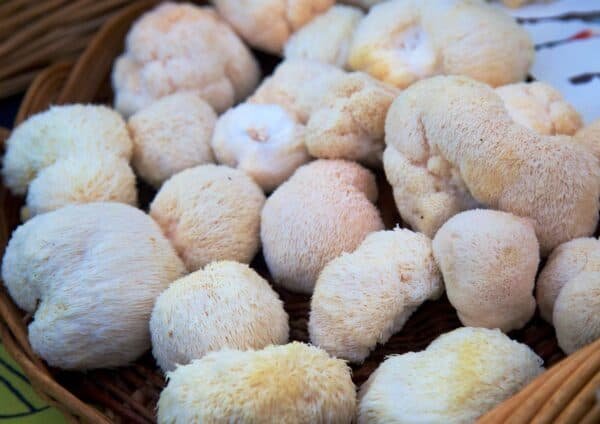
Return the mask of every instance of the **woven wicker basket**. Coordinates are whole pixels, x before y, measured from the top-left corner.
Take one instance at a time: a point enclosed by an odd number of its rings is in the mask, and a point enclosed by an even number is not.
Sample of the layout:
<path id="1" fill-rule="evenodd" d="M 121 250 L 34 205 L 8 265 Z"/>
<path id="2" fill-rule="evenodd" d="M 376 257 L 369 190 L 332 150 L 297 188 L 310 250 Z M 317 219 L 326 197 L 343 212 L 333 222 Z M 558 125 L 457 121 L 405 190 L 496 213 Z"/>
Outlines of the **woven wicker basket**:
<path id="1" fill-rule="evenodd" d="M 26 326 L 30 318 L 16 307 L 4 289 L 0 285 L 0 336 L 6 348 L 29 378 L 35 390 L 47 401 L 61 410 L 69 420 L 102 423 L 117 422 L 154 423 L 156 401 L 165 382 L 151 355 L 147 354 L 132 365 L 114 370 L 100 370 L 83 373 L 50 369 L 34 354 L 28 341 Z M 536 315 L 524 329 L 511 333 L 511 337 L 531 346 L 544 360 L 548 370 L 522 391 L 487 414 L 480 421 L 486 423 L 506 422 L 517 423 L 533 422 L 600 423 L 600 407 L 594 398 L 600 384 L 600 340 L 565 359 L 556 342 L 553 329 Z M 76 62 L 59 63 L 40 73 L 29 88 L 17 117 L 16 124 L 51 104 L 79 102 L 110 102 L 111 94 L 108 82 L 112 63 L 123 47 L 123 39 L 133 20 L 157 1 L 144 0 L 133 3 L 106 23 Z M 402 331 L 394 336 L 384 345 L 377 348 L 362 365 L 353 367 L 353 377 L 356 384 L 361 384 L 388 354 L 424 349 L 436 336 L 460 326 L 456 313 L 445 298 L 424 304 L 410 319 Z M 308 342 L 307 329 L 309 297 L 278 289 L 290 318 L 291 339 Z M 3 185 L 0 190 L 2 205 L 0 215 L 0 245 L 3 251 L 12 231 L 19 223 L 19 211 L 23 199 L 13 198 Z M 378 179 L 381 193 L 379 207 L 387 227 L 391 227 L 399 221 L 390 190 L 383 176 L 379 174 Z M 269 279 L 260 254 L 252 266 Z M 151 199 L 153 192 L 143 187 L 140 198 Z M 272 58 L 260 58 L 265 68 L 270 68 L 274 62 Z M 0 134 L 2 141 L 9 135 L 4 129 Z"/>

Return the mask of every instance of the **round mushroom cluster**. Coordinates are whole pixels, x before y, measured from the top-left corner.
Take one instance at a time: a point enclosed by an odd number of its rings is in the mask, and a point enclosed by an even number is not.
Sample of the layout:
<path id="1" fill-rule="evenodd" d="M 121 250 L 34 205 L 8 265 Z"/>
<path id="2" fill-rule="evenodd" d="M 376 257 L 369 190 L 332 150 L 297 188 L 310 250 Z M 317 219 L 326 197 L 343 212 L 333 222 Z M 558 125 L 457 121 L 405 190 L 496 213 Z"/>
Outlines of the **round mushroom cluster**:
<path id="1" fill-rule="evenodd" d="M 6 142 L 1 177 L 13 195 L 23 197 L 22 223 L 12 234 L 2 261 L 2 281 L 16 305 L 34 318 L 27 326 L 31 349 L 52 367 L 78 371 L 129 365 L 149 350 L 167 379 L 156 408 L 158 423 L 216 422 L 357 423 L 420 422 L 472 423 L 543 373 L 544 360 L 511 331 L 542 325 L 553 325 L 559 348 L 568 355 L 600 338 L 600 241 L 595 238 L 600 208 L 600 120 L 587 125 L 559 91 L 544 82 L 524 82 L 535 53 L 528 35 L 510 16 L 481 0 L 362 0 L 258 1 L 215 0 L 214 7 L 165 2 L 137 18 L 127 35 L 124 51 L 113 64 L 114 107 L 78 104 L 54 106 L 19 123 Z M 283 56 L 271 74 L 262 79 L 252 48 Z M 403 337 L 416 338 L 423 351 L 407 352 Z M 440 325 L 432 319 L 444 307 L 453 316 Z M 261 63 L 265 71 L 273 69 L 274 57 Z"/>

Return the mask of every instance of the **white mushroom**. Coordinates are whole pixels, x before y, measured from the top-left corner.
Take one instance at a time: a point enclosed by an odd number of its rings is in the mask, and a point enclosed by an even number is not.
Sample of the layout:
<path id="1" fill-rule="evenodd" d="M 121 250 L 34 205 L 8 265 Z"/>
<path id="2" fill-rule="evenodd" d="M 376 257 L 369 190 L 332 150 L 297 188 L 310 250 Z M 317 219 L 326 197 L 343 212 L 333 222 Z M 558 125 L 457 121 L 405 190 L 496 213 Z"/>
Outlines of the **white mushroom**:
<path id="1" fill-rule="evenodd" d="M 213 8 L 166 2 L 142 15 L 133 25 L 127 36 L 125 53 L 116 60 L 113 69 L 112 82 L 115 93 L 115 107 L 127 117 L 161 97 L 181 91 L 193 91 L 205 100 L 218 112 L 222 112 L 251 93 L 258 83 L 260 71 L 256 60 L 228 24 L 223 21 Z"/>
<path id="2" fill-rule="evenodd" d="M 311 21 L 291 36 L 287 41 L 284 48 L 284 57 L 314 60 L 334 65 L 342 68 L 346 66 L 351 39 L 355 28 L 364 15 L 361 10 L 353 7 L 341 5 L 335 5 L 322 14 L 317 16 Z"/>
<path id="3" fill-rule="evenodd" d="M 31 183 L 27 192 L 26 205 L 22 212 L 23 218 L 27 219 L 38 214 L 48 212 L 70 204 L 98 202 L 103 201 L 121 202 L 136 206 L 137 202 L 137 196 L 135 176 L 127 161 L 121 158 L 107 155 L 87 155 L 83 156 L 71 156 L 57 161 L 40 171 L 37 176 Z"/>
<path id="4" fill-rule="evenodd" d="M 209 352 L 229 348 L 242 350 L 251 349 L 260 349 L 272 344 L 287 344 L 289 331 L 288 317 L 278 296 L 266 281 L 247 265 L 229 261 L 209 263 L 204 269 L 192 273 L 176 281 L 157 298 L 150 321 L 150 329 L 152 338 L 153 354 L 163 371 L 171 371 L 178 365 L 184 365 L 195 359 L 200 359 Z"/>
<path id="5" fill-rule="evenodd" d="M 173 175 L 185 169 L 195 166 L 214 162 L 210 142 L 217 117 L 210 105 L 193 92 L 181 92 L 161 98 L 147 107 L 143 108 L 128 119 L 128 126 L 133 142 L 133 153 L 132 164 L 138 174 L 145 180 L 154 186 L 159 188 L 162 183 Z"/>
<path id="6" fill-rule="evenodd" d="M 536 290 L 536 296 L 542 317 L 547 321 L 554 324 L 559 344 L 564 351 L 569 354 L 600 337 L 600 241 L 593 238 L 578 238 L 570 241 L 559 246 L 552 252 L 538 278 Z"/>
<path id="7" fill-rule="evenodd" d="M 165 182 L 150 205 L 150 215 L 156 220 L 179 254 L 190 271 L 199 269 L 211 262 L 219 260 L 233 260 L 245 263 L 249 263 L 257 252 L 259 245 L 260 213 L 266 198 L 259 186 L 249 177 L 241 171 L 224 166 L 202 165 L 178 173 Z"/>
<path id="8" fill-rule="evenodd" d="M 305 127 L 297 123 L 294 118 L 281 106 L 273 104 L 262 104 L 244 103 L 228 111 L 220 117 L 216 125 L 212 140 L 212 146 L 217 160 L 221 163 L 242 170 L 254 179 L 266 192 L 270 192 L 284 181 L 301 165 L 309 160 L 304 141 Z"/>
<path id="9" fill-rule="evenodd" d="M 377 189 L 374 177 L 370 172 L 356 163 L 337 160 L 318 160 L 299 168 L 291 178 L 279 187 L 275 191 L 267 200 L 262 212 L 261 227 L 261 238 L 265 260 L 275 282 L 290 290 L 306 293 L 311 293 L 320 272 L 327 262 L 345 252 L 353 251 L 370 232 L 384 229 L 378 210 L 373 203 L 377 197 Z"/>
<path id="10" fill-rule="evenodd" d="M 369 234 L 353 253 L 345 253 L 329 262 L 320 273 L 312 296 L 309 329 L 311 342 L 335 356 L 355 362 L 362 362 L 377 343 L 384 344 L 391 335 L 401 330 L 410 315 L 426 300 L 439 298 L 443 291 L 441 276 L 433 257 L 430 240 L 425 235 L 408 230 L 396 229 L 392 231 L 380 231 Z"/>
<path id="11" fill-rule="evenodd" d="M 310 423 L 320 424 L 333 423 L 349 423 L 353 421 L 356 411 L 356 394 L 349 367 L 341 360 L 332 358 L 324 351 L 315 347 L 295 342 L 281 346 L 271 346 L 259 351 L 242 351 L 224 350 L 208 354 L 204 357 L 167 374 L 168 384 L 161 394 L 158 403 L 158 424 L 203 422 Z"/>
<path id="12" fill-rule="evenodd" d="M 3 160 L 2 172 L 4 183 L 13 193 L 22 195 L 26 193 L 28 184 L 36 177 L 41 170 L 68 156 L 85 156 L 94 158 L 103 155 L 129 160 L 132 153 L 132 143 L 128 134 L 126 124 L 119 114 L 107 107 L 95 105 L 68 105 L 64 106 L 53 106 L 48 110 L 32 116 L 15 128 L 6 142 L 6 153 Z"/>
<path id="13" fill-rule="evenodd" d="M 553 313 L 553 320 L 559 345 L 566 353 L 570 354 L 600 338 L 600 272 L 582 272 L 573 277 L 561 290 L 556 300 Z"/>
<path id="14" fill-rule="evenodd" d="M 459 318 L 464 325 L 477 327 L 498 328 L 505 332 L 523 327 L 535 312 L 535 300 L 533 296 L 534 283 L 539 261 L 539 247 L 531 220 L 514 216 L 508 213 L 489 210 L 472 210 L 457 214 L 446 222 L 440 229 L 433 240 L 433 251 L 443 276 L 446 289 L 450 303 L 456 308 Z"/>
<path id="15" fill-rule="evenodd" d="M 579 274 L 585 272 L 600 272 L 600 241 L 593 238 L 578 238 L 562 244 L 557 247 L 548 258 L 546 263 L 538 277 L 536 287 L 536 296 L 541 316 L 551 324 L 553 320 L 552 318 L 556 300 L 563 287 Z"/>
<path id="16" fill-rule="evenodd" d="M 34 351 L 52 366 L 68 369 L 84 369 L 122 366 L 134 360 L 151 346 L 148 322 L 155 299 L 169 284 L 185 272 L 185 268 L 159 227 L 142 211 L 127 205 L 115 203 L 92 203 L 83 205 L 74 205 L 34 217 L 14 231 L 5 253 L 2 266 L 2 278 L 12 298 L 19 307 L 35 316 L 29 327 L 29 340 Z"/>
<path id="17" fill-rule="evenodd" d="M 425 351 L 392 356 L 384 361 L 360 389 L 358 423 L 473 423 L 479 417 L 517 392 L 543 371 L 542 360 L 526 345 L 513 341 L 498 330 L 466 327 L 457 329 L 434 340 Z"/>

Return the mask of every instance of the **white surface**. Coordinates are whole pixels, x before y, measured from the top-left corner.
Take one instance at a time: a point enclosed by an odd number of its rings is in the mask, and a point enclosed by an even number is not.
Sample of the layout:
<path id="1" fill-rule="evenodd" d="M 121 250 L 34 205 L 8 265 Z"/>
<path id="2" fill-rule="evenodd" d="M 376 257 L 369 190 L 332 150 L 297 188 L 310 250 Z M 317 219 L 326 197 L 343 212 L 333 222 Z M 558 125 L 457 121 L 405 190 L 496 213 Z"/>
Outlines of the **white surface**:
<path id="1" fill-rule="evenodd" d="M 540 50 L 536 53 L 536 58 L 531 73 L 537 80 L 543 81 L 552 85 L 562 92 L 565 98 L 572 103 L 582 116 L 586 124 L 600 117 L 600 78 L 596 77 L 586 84 L 573 84 L 569 81 L 570 77 L 590 72 L 600 72 L 600 38 L 591 38 Z"/>
<path id="2" fill-rule="evenodd" d="M 576 19 L 563 20 L 554 18 L 574 13 L 600 13 L 600 0 L 558 0 L 553 2 L 532 4 L 516 9 L 499 6 L 515 17 L 528 19 L 523 24 L 531 36 L 537 48 L 535 61 L 530 73 L 535 79 L 550 84 L 559 90 L 563 95 L 581 114 L 586 124 L 600 117 L 600 77 L 594 77 L 588 83 L 574 84 L 570 82 L 570 78 L 587 73 L 600 73 L 600 18 L 594 21 L 587 21 Z M 570 40 L 568 39 L 589 29 L 593 34 L 592 38 Z M 544 45 L 554 41 L 563 41 L 553 46 Z"/>

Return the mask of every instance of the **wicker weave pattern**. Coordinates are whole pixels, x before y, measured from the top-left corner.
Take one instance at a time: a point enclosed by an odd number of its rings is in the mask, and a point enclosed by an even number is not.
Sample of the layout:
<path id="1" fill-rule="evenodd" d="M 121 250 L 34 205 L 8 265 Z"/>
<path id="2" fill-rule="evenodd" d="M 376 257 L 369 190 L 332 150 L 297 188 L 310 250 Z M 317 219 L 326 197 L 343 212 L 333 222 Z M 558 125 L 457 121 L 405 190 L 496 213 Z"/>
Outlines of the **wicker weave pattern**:
<path id="1" fill-rule="evenodd" d="M 4 289 L 0 287 L 0 335 L 7 350 L 20 365 L 36 390 L 44 399 L 61 410 L 69 420 L 100 423 L 118 422 L 151 423 L 155 418 L 155 405 L 165 381 L 149 353 L 131 366 L 114 370 L 97 370 L 86 374 L 49 369 L 32 351 L 28 342 L 26 325 L 30 318 L 17 309 Z M 600 422 L 600 407 L 595 401 L 595 392 L 600 385 L 600 340 L 566 359 L 557 346 L 553 329 L 537 316 L 525 328 L 510 334 L 514 338 L 531 346 L 545 361 L 546 366 L 551 368 L 518 394 L 481 418 L 481 423 L 519 423 L 532 422 L 593 423 Z M 67 62 L 54 65 L 39 74 L 28 91 L 17 118 L 17 123 L 54 103 L 87 102 L 102 102 L 110 99 L 107 80 L 114 57 L 121 51 L 124 37 L 132 21 L 141 13 L 153 5 L 156 1 L 145 0 L 135 2 L 109 21 L 97 35 L 75 64 Z M 410 319 L 404 329 L 383 346 L 379 346 L 362 365 L 354 367 L 353 377 L 356 384 L 361 384 L 388 354 L 424 349 L 438 335 L 461 326 L 456 314 L 445 297 L 439 301 L 426 303 Z M 308 341 L 307 326 L 310 297 L 278 289 L 290 318 L 291 339 Z M 3 185 L 0 192 L 3 207 L 0 216 L 0 245 L 3 251 L 12 230 L 19 224 L 19 211 L 22 201 L 11 196 Z M 389 186 L 380 174 L 378 180 L 381 192 L 379 204 L 386 226 L 390 228 L 399 221 Z M 268 279 L 266 267 L 260 255 L 252 265 Z M 8 131 L 0 131 L 0 139 L 7 137 Z"/>
<path id="2" fill-rule="evenodd" d="M 102 25 L 131 2 L 127 0 L 104 0 L 100 1 L 90 0 L 48 0 L 44 1 L 32 0 L 12 0 L 0 3 L 0 65 L 0 99 L 21 92 L 28 86 L 38 73 L 57 60 L 74 59 L 78 57 Z"/>

